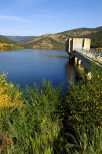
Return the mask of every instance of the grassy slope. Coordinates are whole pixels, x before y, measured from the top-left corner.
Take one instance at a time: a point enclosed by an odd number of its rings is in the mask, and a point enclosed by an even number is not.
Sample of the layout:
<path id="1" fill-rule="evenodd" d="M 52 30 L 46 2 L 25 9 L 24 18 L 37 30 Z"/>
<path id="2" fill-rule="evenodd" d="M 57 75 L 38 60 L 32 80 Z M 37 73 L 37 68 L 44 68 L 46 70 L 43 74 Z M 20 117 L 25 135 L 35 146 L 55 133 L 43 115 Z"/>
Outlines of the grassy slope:
<path id="1" fill-rule="evenodd" d="M 41 36 L 35 38 L 25 42 L 23 42 L 24 47 L 27 48 L 52 48 L 50 49 L 54 48 L 52 49 L 59 48 L 63 48 L 64 50 L 65 46 L 65 42 L 66 38 L 75 37 L 88 37 L 92 39 L 92 47 L 102 47 L 102 37 L 101 35 L 102 31 L 102 27 L 97 27 L 99 28 L 80 28 L 67 31 L 61 32 L 62 33 L 52 34 L 48 34 Z"/>

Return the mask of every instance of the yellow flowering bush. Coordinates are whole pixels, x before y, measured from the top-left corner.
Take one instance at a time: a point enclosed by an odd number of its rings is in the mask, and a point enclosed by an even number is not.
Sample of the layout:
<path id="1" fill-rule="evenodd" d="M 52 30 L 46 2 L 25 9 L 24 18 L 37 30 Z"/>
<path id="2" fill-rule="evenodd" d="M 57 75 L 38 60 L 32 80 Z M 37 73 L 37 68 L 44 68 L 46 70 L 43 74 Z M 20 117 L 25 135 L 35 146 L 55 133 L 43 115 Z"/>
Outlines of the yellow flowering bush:
<path id="1" fill-rule="evenodd" d="M 6 74 L 2 74 L 1 76 L 0 74 L 0 107 L 11 107 L 15 105 L 20 105 L 21 107 L 22 103 L 21 98 L 22 93 L 17 90 L 12 83 L 8 83 L 6 80 Z"/>

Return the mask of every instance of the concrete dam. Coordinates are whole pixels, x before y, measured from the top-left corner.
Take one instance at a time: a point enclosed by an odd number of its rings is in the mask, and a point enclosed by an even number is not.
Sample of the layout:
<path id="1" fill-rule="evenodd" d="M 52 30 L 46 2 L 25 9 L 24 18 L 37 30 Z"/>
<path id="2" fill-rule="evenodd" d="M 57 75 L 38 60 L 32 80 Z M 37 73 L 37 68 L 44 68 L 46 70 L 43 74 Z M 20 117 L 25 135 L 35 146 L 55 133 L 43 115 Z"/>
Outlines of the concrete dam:
<path id="1" fill-rule="evenodd" d="M 97 65 L 102 66 L 102 49 L 91 49 L 90 47 L 91 43 L 91 39 L 87 38 L 70 38 L 66 40 L 66 51 L 68 52 L 69 56 L 69 61 L 73 61 L 78 64 L 76 65 L 80 65 L 81 63 L 85 66 L 89 66 L 87 65 L 90 64 L 92 62 L 96 63 Z"/>

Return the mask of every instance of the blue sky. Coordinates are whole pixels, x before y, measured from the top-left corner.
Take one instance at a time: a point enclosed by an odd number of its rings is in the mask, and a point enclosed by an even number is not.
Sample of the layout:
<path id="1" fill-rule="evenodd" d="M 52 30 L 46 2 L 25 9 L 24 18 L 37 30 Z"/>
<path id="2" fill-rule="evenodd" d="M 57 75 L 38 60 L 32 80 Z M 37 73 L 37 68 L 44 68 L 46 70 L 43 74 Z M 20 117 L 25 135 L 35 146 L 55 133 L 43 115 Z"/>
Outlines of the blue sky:
<path id="1" fill-rule="evenodd" d="M 56 33 L 76 28 L 85 27 L 90 27 L 94 28 L 95 27 L 102 26 L 102 0 L 1 0 L 0 5 L 0 34 L 3 35 L 27 35 L 36 36 L 45 34 L 50 33 Z"/>

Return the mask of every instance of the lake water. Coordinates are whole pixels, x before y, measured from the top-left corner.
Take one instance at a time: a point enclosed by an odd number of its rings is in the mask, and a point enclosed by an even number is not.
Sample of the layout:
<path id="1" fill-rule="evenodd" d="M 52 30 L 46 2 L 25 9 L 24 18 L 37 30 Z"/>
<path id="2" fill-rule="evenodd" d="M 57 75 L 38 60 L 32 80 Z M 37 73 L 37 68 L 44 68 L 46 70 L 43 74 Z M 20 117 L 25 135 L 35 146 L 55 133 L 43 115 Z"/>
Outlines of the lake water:
<path id="1" fill-rule="evenodd" d="M 35 82 L 40 85 L 42 84 L 42 80 L 50 80 L 53 84 L 55 86 L 62 84 L 65 86 L 69 86 L 69 82 L 70 80 L 75 82 L 77 79 L 78 75 L 78 71 L 74 65 L 68 63 L 68 54 L 64 51 L 52 51 L 40 50 L 22 49 L 24 50 L 19 50 L 3 52 L 0 52 L 0 74 L 4 72 L 8 72 L 7 79 L 8 81 L 12 81 L 14 83 L 20 84 L 21 87 L 24 87 L 26 84 L 32 86 L 33 83 Z"/>

